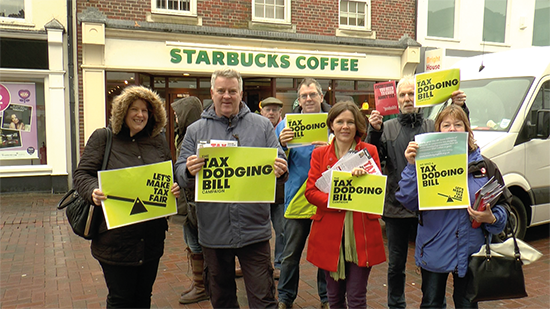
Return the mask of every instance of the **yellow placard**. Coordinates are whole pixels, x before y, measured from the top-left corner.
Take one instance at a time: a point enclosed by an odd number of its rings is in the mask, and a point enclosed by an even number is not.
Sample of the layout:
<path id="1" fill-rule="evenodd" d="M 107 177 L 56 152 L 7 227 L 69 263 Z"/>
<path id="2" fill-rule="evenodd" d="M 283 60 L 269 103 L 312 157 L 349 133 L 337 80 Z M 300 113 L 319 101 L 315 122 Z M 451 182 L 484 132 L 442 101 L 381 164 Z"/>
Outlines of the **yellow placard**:
<path id="1" fill-rule="evenodd" d="M 350 172 L 331 171 L 331 187 L 329 192 L 328 203 L 327 207 L 330 208 L 382 215 L 383 211 L 385 196 L 387 176 L 370 174 L 364 175 L 358 177 L 352 176 Z"/>
<path id="2" fill-rule="evenodd" d="M 415 136 L 415 139 L 419 145 L 416 161 L 417 182 L 419 205 L 419 210 L 433 210 L 442 209 L 465 208 L 470 204 L 468 190 L 468 164 L 467 145 L 468 133 L 456 132 L 450 133 L 428 133 Z"/>
<path id="3" fill-rule="evenodd" d="M 447 70 L 443 70 L 426 73 L 418 74 L 415 77 L 415 96 L 414 107 L 423 107 L 432 106 L 443 102 L 449 99 L 454 91 L 458 90 L 460 86 L 460 69 L 451 69 Z"/>
<path id="4" fill-rule="evenodd" d="M 195 202 L 216 202 L 263 203 L 274 203 L 275 199 L 276 177 L 273 170 L 274 162 L 277 156 L 277 148 L 231 147 L 209 147 L 199 149 L 199 158 L 205 158 L 205 164 L 196 176 L 195 193 Z"/>
<path id="5" fill-rule="evenodd" d="M 173 181 L 173 177 L 172 160 L 159 163 L 112 170 L 99 171 L 98 178 L 101 191 L 107 196 L 106 200 L 102 202 L 103 209 L 108 229 L 116 228 L 167 216 L 177 214 L 176 198 L 170 191 Z"/>
<path id="6" fill-rule="evenodd" d="M 327 117 L 327 113 L 307 113 L 303 114 L 286 114 L 285 118 L 286 120 L 286 127 L 291 128 L 294 133 L 294 137 L 287 145 L 288 148 L 298 147 L 308 145 L 316 141 L 328 141 L 328 128 L 326 124 Z"/>

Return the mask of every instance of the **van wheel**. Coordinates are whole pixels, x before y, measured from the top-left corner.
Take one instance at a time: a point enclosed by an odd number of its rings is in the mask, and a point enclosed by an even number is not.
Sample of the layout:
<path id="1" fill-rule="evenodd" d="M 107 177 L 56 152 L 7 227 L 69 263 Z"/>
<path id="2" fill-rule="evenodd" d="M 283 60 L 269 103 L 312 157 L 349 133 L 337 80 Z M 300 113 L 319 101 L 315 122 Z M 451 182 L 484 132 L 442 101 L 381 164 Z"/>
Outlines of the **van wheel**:
<path id="1" fill-rule="evenodd" d="M 511 212 L 510 216 L 511 218 L 512 228 L 515 234 L 516 238 L 523 239 L 525 235 L 527 227 L 527 214 L 523 202 L 517 196 L 513 196 L 511 204 Z"/>

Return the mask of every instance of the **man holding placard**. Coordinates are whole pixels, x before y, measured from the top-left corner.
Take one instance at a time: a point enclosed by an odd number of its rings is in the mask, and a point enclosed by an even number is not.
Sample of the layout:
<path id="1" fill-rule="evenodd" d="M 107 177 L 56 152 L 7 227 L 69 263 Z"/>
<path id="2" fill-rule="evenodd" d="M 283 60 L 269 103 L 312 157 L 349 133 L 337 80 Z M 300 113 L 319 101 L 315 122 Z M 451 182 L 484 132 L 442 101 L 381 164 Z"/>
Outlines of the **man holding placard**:
<path id="1" fill-rule="evenodd" d="M 235 255 L 239 258 L 244 276 L 249 306 L 253 308 L 276 308 L 275 289 L 270 254 L 269 240 L 271 236 L 270 209 L 269 203 L 217 202 L 197 202 L 197 214 L 199 230 L 199 242 L 203 248 L 211 304 L 215 308 L 238 308 L 235 278 Z M 176 164 L 176 177 L 183 187 L 192 187 L 195 183 L 195 179 L 205 166 L 205 158 L 196 156 L 197 146 L 202 143 L 209 143 L 213 140 L 228 141 L 237 141 L 239 146 L 268 148 L 277 148 L 277 157 L 274 161 L 272 169 L 279 182 L 284 182 L 288 174 L 285 156 L 277 141 L 272 125 L 268 119 L 251 112 L 245 103 L 241 101 L 243 93 L 243 83 L 240 73 L 229 67 L 213 72 L 211 80 L 211 93 L 213 104 L 202 113 L 201 119 L 189 126 L 181 146 L 179 158 Z"/>
<path id="2" fill-rule="evenodd" d="M 408 248 L 408 242 L 417 225 L 417 217 L 415 213 L 404 208 L 395 198 L 395 194 L 398 189 L 398 183 L 401 178 L 401 173 L 407 164 L 404 153 L 409 142 L 414 140 L 414 136 L 418 134 L 435 131 L 433 119 L 423 119 L 423 116 L 415 106 L 415 76 L 406 76 L 399 81 L 397 88 L 397 95 L 400 112 L 397 118 L 382 122 L 382 116 L 378 110 L 373 111 L 369 119 L 369 127 L 366 141 L 378 147 L 380 160 L 385 162 L 385 169 L 384 173 L 388 176 L 383 217 L 385 223 L 388 242 L 388 308 L 405 308 L 405 270 Z M 469 112 L 465 104 L 466 96 L 461 90 L 452 92 L 452 102 L 462 107 L 468 115 Z"/>
<path id="3" fill-rule="evenodd" d="M 309 145 L 288 149 L 288 145 L 294 138 L 295 134 L 294 130 L 288 127 L 285 119 L 279 123 L 276 129 L 281 145 L 288 155 L 289 169 L 289 177 L 285 185 L 285 215 L 284 224 L 285 246 L 283 252 L 280 277 L 278 286 L 279 298 L 279 308 L 290 308 L 297 296 L 299 280 L 299 268 L 300 260 L 311 226 L 311 216 L 315 214 L 316 208 L 307 201 L 304 195 L 310 166 L 311 154 L 315 147 L 328 145 L 327 140 L 315 141 Z M 315 114 L 328 112 L 331 106 L 323 101 L 323 95 L 321 86 L 315 79 L 305 78 L 298 87 L 298 95 L 299 105 L 293 112 L 299 114 Z M 323 307 L 328 304 L 324 272 L 319 269 L 317 279 L 319 297 Z"/>

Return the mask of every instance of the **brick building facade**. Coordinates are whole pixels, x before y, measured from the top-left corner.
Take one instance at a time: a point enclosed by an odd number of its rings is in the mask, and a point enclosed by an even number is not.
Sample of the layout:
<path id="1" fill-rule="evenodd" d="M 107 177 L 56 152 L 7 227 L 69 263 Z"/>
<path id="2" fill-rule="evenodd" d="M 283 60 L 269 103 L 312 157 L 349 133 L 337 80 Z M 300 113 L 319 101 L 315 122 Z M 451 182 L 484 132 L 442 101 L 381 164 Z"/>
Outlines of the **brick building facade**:
<path id="1" fill-rule="evenodd" d="M 314 77 L 321 82 L 327 103 L 333 104 L 341 99 L 352 99 L 358 104 L 365 102 L 374 105 L 373 84 L 380 81 L 395 80 L 414 72 L 419 61 L 420 44 L 415 41 L 416 15 L 415 1 L 379 0 L 270 0 L 115 0 L 111 1 L 90 0 L 77 2 L 79 124 L 80 150 L 95 128 L 104 126 L 108 121 L 110 101 L 128 84 L 142 84 L 155 90 L 166 99 L 167 108 L 175 99 L 191 95 L 199 97 L 205 106 L 209 101 L 210 75 L 216 68 L 231 66 L 242 72 L 244 84 L 243 101 L 255 112 L 258 108 L 258 101 L 272 95 L 284 101 L 284 112 L 289 112 L 296 98 L 296 87 L 303 77 Z M 173 138 L 173 133 L 167 130 L 169 139 Z M 168 128 L 174 127 L 171 118 Z"/>

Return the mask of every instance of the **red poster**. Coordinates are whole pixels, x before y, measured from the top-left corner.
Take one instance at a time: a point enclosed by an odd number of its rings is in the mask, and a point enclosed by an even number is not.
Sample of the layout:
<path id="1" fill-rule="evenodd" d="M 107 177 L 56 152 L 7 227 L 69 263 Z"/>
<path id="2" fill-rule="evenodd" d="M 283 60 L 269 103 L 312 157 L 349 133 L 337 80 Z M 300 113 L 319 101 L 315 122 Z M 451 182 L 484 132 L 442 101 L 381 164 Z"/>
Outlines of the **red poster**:
<path id="1" fill-rule="evenodd" d="M 376 110 L 379 111 L 382 116 L 397 114 L 399 110 L 396 92 L 396 88 L 395 81 L 391 81 L 387 82 L 378 83 L 374 84 L 374 94 L 375 98 Z"/>

